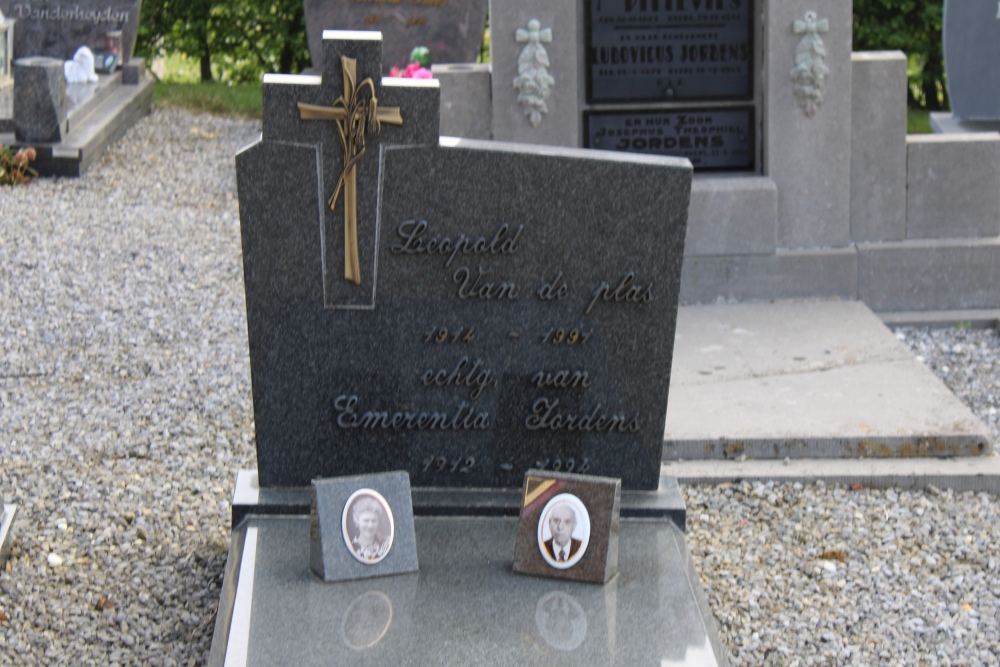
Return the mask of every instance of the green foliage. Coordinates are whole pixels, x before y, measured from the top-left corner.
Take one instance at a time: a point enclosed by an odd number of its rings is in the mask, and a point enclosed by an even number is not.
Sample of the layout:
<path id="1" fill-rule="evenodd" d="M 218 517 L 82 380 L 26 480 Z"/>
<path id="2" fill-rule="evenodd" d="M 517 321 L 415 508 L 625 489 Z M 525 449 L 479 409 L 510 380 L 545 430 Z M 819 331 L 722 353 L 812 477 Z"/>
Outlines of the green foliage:
<path id="1" fill-rule="evenodd" d="M 930 112 L 923 109 L 907 109 L 907 134 L 929 134 L 933 133 L 933 129 L 930 123 Z"/>
<path id="2" fill-rule="evenodd" d="M 877 50 L 902 50 L 909 58 L 908 76 L 909 80 L 909 106 L 935 110 L 948 109 L 942 45 L 943 0 L 854 0 L 853 11 L 854 51 Z"/>
<path id="3" fill-rule="evenodd" d="M 260 83 L 254 83 L 234 85 L 227 85 L 215 82 L 191 83 L 178 83 L 156 82 L 154 89 L 154 104 L 158 107 L 179 107 L 192 111 L 252 118 L 262 118 L 262 88 Z"/>
<path id="4" fill-rule="evenodd" d="M 141 55 L 149 57 L 166 53 L 179 53 L 198 60 L 201 80 L 205 82 L 215 80 L 231 83 L 259 82 L 263 74 L 269 72 L 295 73 L 310 65 L 301 0 L 242 0 L 238 2 L 225 2 L 221 0 L 146 0 L 143 5 L 136 50 Z"/>
<path id="5" fill-rule="evenodd" d="M 0 185 L 15 185 L 29 183 L 39 174 L 29 166 L 30 162 L 36 159 L 37 154 L 34 148 L 23 148 L 16 151 L 12 148 L 0 145 Z"/>

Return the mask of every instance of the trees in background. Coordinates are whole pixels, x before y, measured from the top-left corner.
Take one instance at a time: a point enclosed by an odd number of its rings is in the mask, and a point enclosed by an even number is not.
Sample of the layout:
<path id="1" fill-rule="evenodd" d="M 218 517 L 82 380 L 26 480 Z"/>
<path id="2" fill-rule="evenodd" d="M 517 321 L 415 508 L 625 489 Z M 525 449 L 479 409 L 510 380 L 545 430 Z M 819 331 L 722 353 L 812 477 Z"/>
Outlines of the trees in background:
<path id="1" fill-rule="evenodd" d="M 142 13 L 136 48 L 137 53 L 149 57 L 164 53 L 181 53 L 199 61 L 201 81 L 258 82 L 264 72 L 299 72 L 310 63 L 305 33 L 302 0 L 241 0 L 237 2 L 226 2 L 222 0 L 145 0 L 142 5 Z"/>
<path id="2" fill-rule="evenodd" d="M 943 0 L 854 0 L 853 11 L 853 47 L 856 51 L 879 50 L 902 50 L 909 58 L 908 76 L 909 80 L 909 106 L 916 108 L 924 107 L 928 110 L 940 110 L 949 108 L 945 79 L 942 40 Z"/>
<path id="3" fill-rule="evenodd" d="M 139 55 L 152 56 L 161 53 L 180 53 L 199 60 L 202 81 L 217 79 L 237 83 L 259 80 L 264 72 L 297 73 L 310 64 L 305 34 L 302 0 L 242 0 L 235 2 L 220 0 L 144 0 L 137 49 Z M 909 106 L 936 110 L 948 107 L 941 38 L 944 0 L 853 0 L 853 42 L 855 50 L 903 50 L 909 57 Z"/>

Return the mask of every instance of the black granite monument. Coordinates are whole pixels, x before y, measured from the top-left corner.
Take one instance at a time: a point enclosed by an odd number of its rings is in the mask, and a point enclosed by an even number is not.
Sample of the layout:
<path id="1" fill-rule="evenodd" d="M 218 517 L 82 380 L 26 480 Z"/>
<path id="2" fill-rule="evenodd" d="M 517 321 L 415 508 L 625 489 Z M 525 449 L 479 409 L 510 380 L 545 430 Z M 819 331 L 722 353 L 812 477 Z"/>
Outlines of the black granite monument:
<path id="1" fill-rule="evenodd" d="M 751 170 L 755 168 L 755 43 L 754 0 L 587 0 L 585 4 L 586 44 L 586 97 L 591 109 L 584 113 L 584 138 L 586 147 L 638 153 L 684 156 L 699 170 Z"/>
<path id="2" fill-rule="evenodd" d="M 420 46 L 427 47 L 433 63 L 474 63 L 481 49 L 488 6 L 486 0 L 417 0 L 378 2 L 351 0 L 304 0 L 303 5 L 308 45 L 314 67 L 320 68 L 323 63 L 322 33 L 326 30 L 380 30 L 384 37 L 382 73 L 388 75 L 392 67 L 405 69 L 413 49 Z"/>
<path id="3" fill-rule="evenodd" d="M 683 542 L 684 511 L 676 481 L 658 475 L 692 166 L 682 159 L 438 138 L 438 82 L 381 79 L 380 34 L 329 31 L 324 34 L 323 76 L 266 76 L 262 138 L 236 156 L 259 470 L 240 472 L 233 504 L 234 531 L 209 665 L 262 665 L 726 664 Z M 395 470 L 410 475 L 418 572 L 326 585 L 310 572 L 310 481 Z M 617 565 L 591 584 L 515 576 L 513 566 L 523 474 L 530 468 L 610 477 L 612 506 L 621 480 Z M 385 537 L 360 541 L 356 553 L 377 560 Z M 592 533 L 594 554 L 614 555 L 610 541 Z M 593 504 L 596 531 L 613 512 Z M 333 558 L 326 579 L 340 579 Z"/>
<path id="4" fill-rule="evenodd" d="M 137 35 L 141 10 L 141 0 L 75 0 L 68 2 L 57 0 L 0 0 L 0 10 L 6 16 L 17 20 L 13 50 L 14 58 L 45 56 L 68 61 L 80 46 L 87 46 L 94 52 L 114 53 L 122 63 L 128 63 L 132 55 Z"/>

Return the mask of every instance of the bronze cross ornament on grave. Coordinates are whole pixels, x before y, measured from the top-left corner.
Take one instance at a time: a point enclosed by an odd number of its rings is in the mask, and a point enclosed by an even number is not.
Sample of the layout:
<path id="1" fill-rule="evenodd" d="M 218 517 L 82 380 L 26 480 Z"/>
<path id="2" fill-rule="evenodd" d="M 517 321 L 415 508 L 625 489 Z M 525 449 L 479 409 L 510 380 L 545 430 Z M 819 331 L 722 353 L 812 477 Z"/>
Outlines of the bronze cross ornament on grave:
<path id="1" fill-rule="evenodd" d="M 342 189 L 344 193 L 345 279 L 356 284 L 361 282 L 358 249 L 357 220 L 357 180 L 356 165 L 365 152 L 365 134 L 379 134 L 382 122 L 401 126 L 403 122 L 399 107 L 379 108 L 373 80 L 369 77 L 357 85 L 356 60 L 346 57 L 341 57 L 345 92 L 329 107 L 325 107 L 298 102 L 301 120 L 335 120 L 344 155 L 344 166 L 334 191 L 327 203 L 333 212 Z"/>

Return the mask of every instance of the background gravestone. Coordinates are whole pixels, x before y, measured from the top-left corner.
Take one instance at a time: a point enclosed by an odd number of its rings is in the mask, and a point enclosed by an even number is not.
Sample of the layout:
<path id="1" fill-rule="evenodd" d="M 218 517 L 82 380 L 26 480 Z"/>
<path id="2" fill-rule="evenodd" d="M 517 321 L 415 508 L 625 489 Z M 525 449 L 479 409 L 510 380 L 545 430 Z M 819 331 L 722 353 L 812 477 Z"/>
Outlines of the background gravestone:
<path id="1" fill-rule="evenodd" d="M 973 120 L 1000 120 L 1000 6 L 992 0 L 947 0 L 945 4 L 943 27 L 943 42 L 948 89 L 953 114 L 957 117 Z"/>
<path id="2" fill-rule="evenodd" d="M 413 486 L 519 488 L 525 470 L 535 468 L 622 478 L 624 488 L 656 489 L 658 485 L 691 173 L 687 161 L 569 150 L 524 151 L 492 142 L 437 141 L 437 82 L 422 87 L 390 79 L 372 85 L 381 109 L 399 107 L 403 125 L 387 125 L 371 137 L 357 168 L 357 219 L 361 275 L 358 285 L 344 279 L 344 211 L 325 205 L 343 169 L 343 155 L 333 122 L 300 120 L 296 103 L 327 105 L 343 93 L 340 56 L 344 42 L 326 39 L 323 78 L 265 80 L 262 141 L 236 156 L 260 485 L 305 486 L 314 478 L 397 469 L 409 472 Z M 357 59 L 357 81 L 378 73 L 379 41 L 350 42 Z"/>
<path id="3" fill-rule="evenodd" d="M 14 115 L 15 135 L 19 141 L 34 142 L 59 142 L 64 134 L 67 109 L 66 83 L 62 61 L 54 58 L 40 57 L 30 57 L 17 60 L 14 65 Z"/>
<path id="4" fill-rule="evenodd" d="M 433 63 L 473 63 L 480 52 L 485 25 L 487 5 L 486 0 L 420 0 L 412 2 L 383 3 L 361 2 L 354 0 L 304 0 L 304 11 L 308 44 L 314 67 L 320 68 L 322 55 L 322 34 L 324 30 L 361 30 L 382 31 L 384 47 L 383 71 L 386 75 L 393 66 L 404 68 L 414 47 L 424 46 L 429 49 Z"/>
<path id="5" fill-rule="evenodd" d="M 85 45 L 95 51 L 107 51 L 105 38 L 109 31 L 121 31 L 121 62 L 128 62 L 134 49 L 140 16 L 141 0 L 75 0 L 71 3 L 49 0 L 0 0 L 0 9 L 7 17 L 18 20 L 15 32 L 14 57 L 47 56 L 65 60 L 70 59 L 78 48 Z"/>

